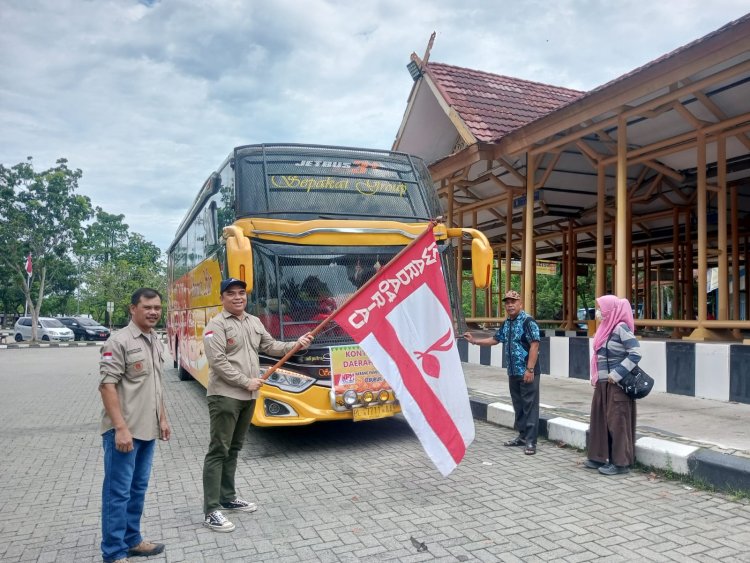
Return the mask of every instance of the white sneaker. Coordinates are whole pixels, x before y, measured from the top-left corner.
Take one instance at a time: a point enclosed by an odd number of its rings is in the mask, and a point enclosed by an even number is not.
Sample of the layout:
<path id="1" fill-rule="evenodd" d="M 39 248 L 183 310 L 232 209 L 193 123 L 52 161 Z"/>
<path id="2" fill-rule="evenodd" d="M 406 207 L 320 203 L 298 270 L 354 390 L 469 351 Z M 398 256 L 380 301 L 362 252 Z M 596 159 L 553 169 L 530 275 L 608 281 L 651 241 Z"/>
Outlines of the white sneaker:
<path id="1" fill-rule="evenodd" d="M 255 503 L 249 502 L 237 497 L 236 499 L 227 503 L 222 503 L 221 505 L 224 510 L 234 510 L 248 512 L 253 512 L 257 510 L 257 506 Z"/>
<path id="2" fill-rule="evenodd" d="M 204 522 L 204 526 L 214 531 L 221 532 L 230 532 L 235 529 L 235 525 L 226 518 L 219 510 L 216 510 L 206 515 Z"/>

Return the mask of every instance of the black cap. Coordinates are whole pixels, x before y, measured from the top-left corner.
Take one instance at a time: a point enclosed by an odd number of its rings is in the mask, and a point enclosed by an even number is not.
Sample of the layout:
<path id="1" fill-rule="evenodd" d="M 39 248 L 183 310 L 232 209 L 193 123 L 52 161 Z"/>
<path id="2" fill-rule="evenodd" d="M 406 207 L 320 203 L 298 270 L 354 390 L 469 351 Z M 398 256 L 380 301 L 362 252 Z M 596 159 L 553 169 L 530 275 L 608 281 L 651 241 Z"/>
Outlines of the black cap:
<path id="1" fill-rule="evenodd" d="M 220 289 L 220 293 L 222 294 L 229 289 L 232 285 L 240 285 L 244 290 L 247 286 L 247 283 L 242 280 L 234 278 L 227 278 L 221 282 Z"/>

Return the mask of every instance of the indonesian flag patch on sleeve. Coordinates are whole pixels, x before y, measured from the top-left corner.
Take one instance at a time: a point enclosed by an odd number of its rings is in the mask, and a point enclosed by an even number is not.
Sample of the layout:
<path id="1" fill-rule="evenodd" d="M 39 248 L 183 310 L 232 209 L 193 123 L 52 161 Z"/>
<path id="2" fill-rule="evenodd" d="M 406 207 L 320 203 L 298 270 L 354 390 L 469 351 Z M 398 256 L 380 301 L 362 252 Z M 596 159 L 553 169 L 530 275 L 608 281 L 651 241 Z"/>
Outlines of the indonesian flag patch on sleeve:
<path id="1" fill-rule="evenodd" d="M 213 336 L 214 334 L 214 332 L 212 331 L 206 331 L 204 334 L 204 338 L 208 338 Z"/>
<path id="2" fill-rule="evenodd" d="M 102 361 L 107 362 L 112 362 L 113 360 L 113 356 L 112 352 L 103 352 L 102 357 Z"/>

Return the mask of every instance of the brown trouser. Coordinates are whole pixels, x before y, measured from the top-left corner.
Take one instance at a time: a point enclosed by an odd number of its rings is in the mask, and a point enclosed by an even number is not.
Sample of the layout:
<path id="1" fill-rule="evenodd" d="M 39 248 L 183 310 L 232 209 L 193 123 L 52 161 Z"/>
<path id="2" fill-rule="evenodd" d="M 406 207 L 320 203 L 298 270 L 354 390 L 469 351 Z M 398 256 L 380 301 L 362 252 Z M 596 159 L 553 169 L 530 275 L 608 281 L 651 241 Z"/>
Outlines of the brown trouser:
<path id="1" fill-rule="evenodd" d="M 597 383 L 595 388 L 591 406 L 590 423 L 588 442 L 588 458 L 594 461 L 605 463 L 609 462 L 619 466 L 631 466 L 635 460 L 636 405 L 634 400 L 629 398 L 618 385 L 609 383 L 606 379 Z"/>

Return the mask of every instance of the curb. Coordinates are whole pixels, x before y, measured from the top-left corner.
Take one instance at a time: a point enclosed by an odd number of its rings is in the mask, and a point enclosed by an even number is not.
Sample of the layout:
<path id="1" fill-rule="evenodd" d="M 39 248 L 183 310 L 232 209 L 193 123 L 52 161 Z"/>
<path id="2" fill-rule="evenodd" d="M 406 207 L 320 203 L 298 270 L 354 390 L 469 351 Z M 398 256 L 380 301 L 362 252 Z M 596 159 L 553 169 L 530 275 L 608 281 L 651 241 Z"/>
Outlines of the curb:
<path id="1" fill-rule="evenodd" d="M 0 349 L 48 348 L 84 347 L 93 346 L 100 346 L 105 342 L 101 341 L 91 341 L 89 342 L 62 342 L 24 343 L 0 344 Z"/>
<path id="2" fill-rule="evenodd" d="M 750 459 L 668 440 L 636 434 L 636 461 L 642 465 L 671 472 L 685 476 L 725 492 L 750 492 Z M 589 424 L 580 421 L 540 412 L 539 423 L 539 436 L 549 440 L 571 446 L 586 451 Z M 474 419 L 513 429 L 514 424 L 514 412 L 511 404 L 478 397 L 470 397 L 470 405 Z"/>

